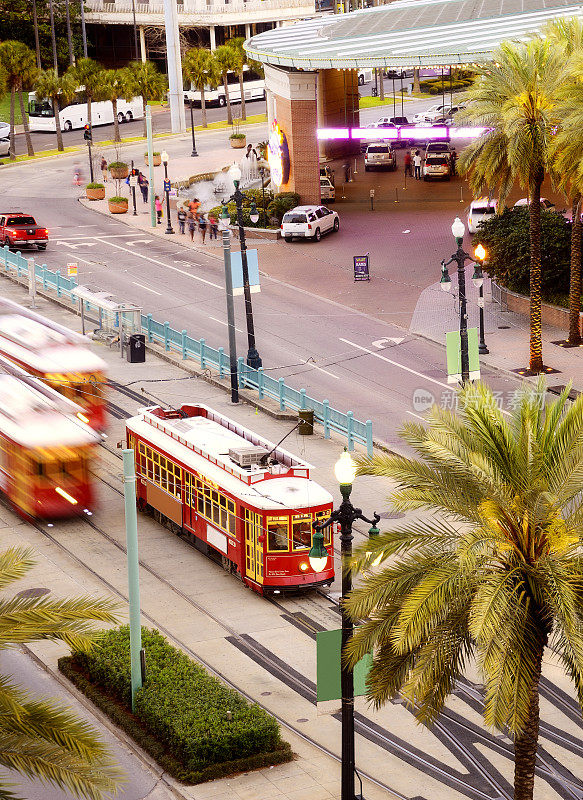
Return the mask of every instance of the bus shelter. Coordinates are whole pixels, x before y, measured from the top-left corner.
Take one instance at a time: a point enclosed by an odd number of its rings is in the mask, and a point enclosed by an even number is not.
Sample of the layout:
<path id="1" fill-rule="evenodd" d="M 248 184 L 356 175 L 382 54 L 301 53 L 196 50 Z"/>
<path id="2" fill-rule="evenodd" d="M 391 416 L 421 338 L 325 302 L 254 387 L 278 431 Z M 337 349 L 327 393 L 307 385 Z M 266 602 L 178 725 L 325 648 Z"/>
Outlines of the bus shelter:
<path id="1" fill-rule="evenodd" d="M 131 335 L 141 333 L 141 322 L 142 308 L 131 303 L 117 301 L 112 293 L 99 289 L 86 286 L 77 286 L 71 291 L 72 295 L 77 297 L 80 301 L 82 332 L 86 334 L 86 320 L 94 324 L 98 323 L 98 327 L 93 330 L 95 334 L 107 339 L 113 343 L 118 341 L 122 358 L 125 344 Z"/>

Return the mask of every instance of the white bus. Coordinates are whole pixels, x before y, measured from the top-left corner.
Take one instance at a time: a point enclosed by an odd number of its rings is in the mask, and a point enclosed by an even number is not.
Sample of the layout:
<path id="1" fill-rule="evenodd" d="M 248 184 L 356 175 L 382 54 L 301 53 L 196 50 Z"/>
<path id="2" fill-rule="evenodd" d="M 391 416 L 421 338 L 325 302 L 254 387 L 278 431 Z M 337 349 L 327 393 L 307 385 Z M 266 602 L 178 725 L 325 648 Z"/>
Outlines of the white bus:
<path id="1" fill-rule="evenodd" d="M 265 99 L 266 95 L 264 78 L 244 66 L 243 81 L 244 97 L 246 102 Z M 217 87 L 205 86 L 205 104 L 210 106 L 217 105 L 222 107 L 226 105 L 226 99 L 222 79 Z M 241 103 L 241 98 L 240 86 L 238 74 L 229 71 L 227 78 L 230 103 Z M 194 101 L 195 106 L 201 106 L 201 92 L 191 85 L 191 89 L 184 91 L 184 102 Z"/>
<path id="2" fill-rule="evenodd" d="M 29 105 L 28 109 L 30 130 L 34 132 L 56 132 L 55 117 L 52 101 L 47 99 L 38 99 L 32 91 L 29 95 Z M 78 90 L 74 100 L 68 105 L 59 103 L 60 126 L 62 131 L 67 131 L 83 128 L 87 123 L 87 102 L 82 90 Z M 117 107 L 117 115 L 120 123 L 143 118 L 143 105 L 141 97 L 135 97 L 130 101 L 118 100 Z M 113 123 L 113 107 L 111 101 L 93 101 L 91 105 L 92 111 L 92 126 L 104 125 Z"/>

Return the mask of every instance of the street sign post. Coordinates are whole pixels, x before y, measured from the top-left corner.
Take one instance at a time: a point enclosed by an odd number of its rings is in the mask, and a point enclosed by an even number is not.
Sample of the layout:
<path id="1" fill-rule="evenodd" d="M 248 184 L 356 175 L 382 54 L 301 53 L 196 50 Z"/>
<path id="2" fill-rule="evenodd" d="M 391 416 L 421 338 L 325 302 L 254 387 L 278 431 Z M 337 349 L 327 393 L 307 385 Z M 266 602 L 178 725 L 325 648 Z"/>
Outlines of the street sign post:
<path id="1" fill-rule="evenodd" d="M 171 190 L 171 181 L 169 180 L 164 180 L 163 187 L 164 192 L 165 192 L 169 193 Z"/>
<path id="2" fill-rule="evenodd" d="M 316 635 L 317 653 L 317 702 L 341 699 L 341 648 L 342 630 L 337 630 L 318 631 Z M 372 654 L 366 654 L 354 667 L 354 695 L 359 697 L 367 693 L 366 680 L 372 664 Z"/>
<path id="3" fill-rule="evenodd" d="M 369 258 L 370 254 L 366 253 L 365 255 L 353 257 L 354 267 L 354 281 L 370 281 L 369 264 Z"/>

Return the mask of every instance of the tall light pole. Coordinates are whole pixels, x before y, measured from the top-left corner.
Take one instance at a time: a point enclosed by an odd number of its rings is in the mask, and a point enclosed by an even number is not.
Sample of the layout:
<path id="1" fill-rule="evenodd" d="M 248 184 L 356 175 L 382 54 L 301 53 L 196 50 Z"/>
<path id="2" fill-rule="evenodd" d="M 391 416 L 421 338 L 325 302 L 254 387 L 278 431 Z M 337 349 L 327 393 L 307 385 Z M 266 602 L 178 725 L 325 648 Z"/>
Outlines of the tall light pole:
<path id="1" fill-rule="evenodd" d="M 345 609 L 345 601 L 352 589 L 352 576 L 348 568 L 352 555 L 352 525 L 358 518 L 372 525 L 368 535 L 374 536 L 379 533 L 377 525 L 381 517 L 375 513 L 371 521 L 362 515 L 362 510 L 353 506 L 349 500 L 356 471 L 356 466 L 346 448 L 334 467 L 336 477 L 340 485 L 340 491 L 343 499 L 341 504 L 324 523 L 313 523 L 314 535 L 313 540 L 314 546 L 310 552 L 310 562 L 315 570 L 316 568 L 312 563 L 312 552 L 316 547 L 316 536 L 322 537 L 322 530 L 336 522 L 340 524 L 340 534 L 342 569 L 342 588 L 341 617 L 342 623 L 341 656 L 345 653 L 346 646 L 353 635 L 353 623 Z M 354 690 L 353 669 L 341 658 L 341 709 L 342 731 L 341 764 L 341 800 L 355 800 L 354 778 L 355 770 L 354 711 Z"/>
<path id="2" fill-rule="evenodd" d="M 467 303 L 465 283 L 465 262 L 471 259 L 470 255 L 463 250 L 463 239 L 466 228 L 460 218 L 456 217 L 451 227 L 452 233 L 456 239 L 457 249 L 448 261 L 442 260 L 441 264 L 442 268 L 440 283 L 442 290 L 447 291 L 451 290 L 451 280 L 447 268 L 452 262 L 456 262 L 457 266 L 458 286 L 460 306 L 460 323 L 459 327 L 461 344 L 461 383 L 463 384 L 469 381 L 469 358 L 467 324 Z"/>
<path id="3" fill-rule="evenodd" d="M 476 259 L 476 264 L 474 273 L 472 277 L 472 282 L 475 287 L 479 289 L 479 297 L 478 301 L 479 311 L 479 354 L 488 354 L 489 350 L 485 342 L 484 321 L 484 301 L 483 286 L 484 280 L 482 272 L 482 265 L 486 257 L 487 253 L 483 246 L 480 244 L 474 249 L 474 255 Z"/>
<path id="4" fill-rule="evenodd" d="M 191 157 L 197 157 L 198 153 L 196 149 L 195 135 L 194 124 L 193 110 L 194 104 L 194 100 L 190 98 L 190 117 L 191 121 L 192 141 L 192 148 Z"/>
<path id="5" fill-rule="evenodd" d="M 169 156 L 167 152 L 163 151 L 161 154 L 161 159 L 164 166 L 165 173 L 164 186 L 164 190 L 166 194 L 167 220 L 167 227 L 165 233 L 168 234 L 174 234 L 174 231 L 172 227 L 170 213 L 170 201 L 169 197 L 170 191 L 170 183 L 168 177 L 168 168 Z"/>
<path id="6" fill-rule="evenodd" d="M 239 403 L 238 384 L 238 376 L 235 327 L 231 262 L 230 233 L 229 225 L 230 223 L 230 216 L 226 206 L 223 206 L 219 220 L 222 233 L 224 259 L 225 279 L 229 349 L 230 377 L 231 393 L 231 403 Z"/>
<path id="7" fill-rule="evenodd" d="M 233 182 L 235 190 L 230 199 L 236 203 L 237 222 L 239 233 L 245 304 L 248 341 L 248 350 L 246 362 L 250 367 L 257 369 L 262 366 L 262 361 L 256 348 L 253 316 L 246 246 L 242 205 L 245 196 L 239 187 L 241 176 L 241 170 L 234 164 L 229 171 L 229 176 Z M 254 202 L 250 214 L 252 221 L 256 222 L 259 217 Z"/>

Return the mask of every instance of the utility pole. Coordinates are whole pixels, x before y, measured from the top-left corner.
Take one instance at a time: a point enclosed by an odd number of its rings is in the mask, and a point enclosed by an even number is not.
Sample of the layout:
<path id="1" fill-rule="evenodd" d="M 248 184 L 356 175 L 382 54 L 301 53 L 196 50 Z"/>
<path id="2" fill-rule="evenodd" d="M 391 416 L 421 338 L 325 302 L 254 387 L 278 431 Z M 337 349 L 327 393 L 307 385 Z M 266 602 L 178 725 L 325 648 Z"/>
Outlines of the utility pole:
<path id="1" fill-rule="evenodd" d="M 171 127 L 173 133 L 182 133 L 186 131 L 186 126 L 181 58 L 178 17 L 176 0 L 164 0 L 165 29 L 167 56 L 169 90 L 168 94 L 171 114 Z"/>
<path id="2" fill-rule="evenodd" d="M 142 686 L 141 651 L 140 597 L 139 584 L 139 564 L 137 529 L 136 484 L 134 454 L 133 449 L 122 449 L 123 468 L 127 557 L 128 573 L 131 673 L 132 712 L 135 706 L 135 694 Z"/>

